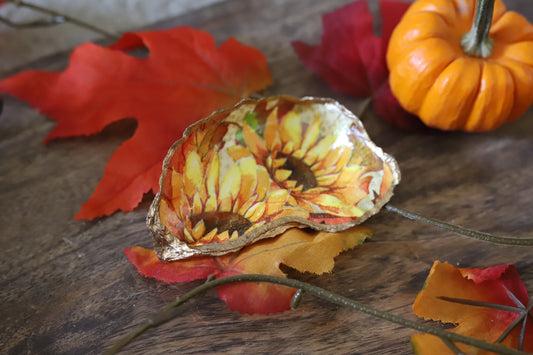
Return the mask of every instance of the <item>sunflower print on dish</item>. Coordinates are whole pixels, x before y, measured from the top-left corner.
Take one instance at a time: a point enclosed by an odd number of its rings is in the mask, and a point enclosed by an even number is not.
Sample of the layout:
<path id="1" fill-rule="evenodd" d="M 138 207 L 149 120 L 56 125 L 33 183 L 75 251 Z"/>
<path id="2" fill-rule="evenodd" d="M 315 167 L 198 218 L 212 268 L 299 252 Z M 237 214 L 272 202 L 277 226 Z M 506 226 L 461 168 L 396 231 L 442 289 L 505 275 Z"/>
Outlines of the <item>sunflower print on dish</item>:
<path id="1" fill-rule="evenodd" d="M 341 130 L 333 125 L 328 129 L 319 108 L 312 106 L 308 112 L 289 111 L 280 118 L 276 106 L 267 116 L 262 134 L 258 134 L 248 123 L 244 121 L 242 132 L 246 145 L 242 146 L 236 145 L 228 149 L 230 155 L 236 159 L 252 154 L 258 162 L 266 167 L 273 181 L 282 188 L 290 191 L 288 204 L 309 212 L 310 220 L 327 223 L 342 223 L 361 216 L 372 207 L 371 199 L 379 195 L 384 173 L 390 179 L 390 170 L 380 171 L 368 171 L 368 166 L 360 165 L 363 161 L 361 157 L 354 153 L 353 137 L 350 137 L 350 127 L 346 126 L 346 130 Z M 369 188 L 378 186 L 377 191 Z M 332 120 L 329 124 L 336 124 Z"/>
<path id="2" fill-rule="evenodd" d="M 160 215 L 167 215 L 167 226 L 172 233 L 191 246 L 197 246 L 212 243 L 217 243 L 235 239 L 239 236 L 261 226 L 281 213 L 288 197 L 288 191 L 281 189 L 272 190 L 269 177 L 265 168 L 257 165 L 254 159 L 250 157 L 240 159 L 228 168 L 224 175 L 220 174 L 220 159 L 218 151 L 214 151 L 209 156 L 207 163 L 202 163 L 200 155 L 193 151 L 187 155 L 185 165 L 182 173 L 172 170 L 171 177 L 172 197 L 163 197 L 160 206 Z"/>
<path id="3" fill-rule="evenodd" d="M 273 237 L 292 227 L 309 227 L 319 230 L 340 231 L 360 223 L 380 209 L 392 197 L 392 189 L 399 181 L 399 171 L 395 160 L 371 142 L 359 120 L 349 111 L 333 100 L 277 96 L 260 100 L 246 100 L 230 109 L 217 112 L 187 129 L 182 139 L 175 143 L 166 157 L 160 182 L 161 188 L 150 209 L 147 222 L 153 234 L 158 256 L 163 260 L 175 260 L 203 254 L 218 255 L 237 250 L 248 244 L 264 238 Z"/>

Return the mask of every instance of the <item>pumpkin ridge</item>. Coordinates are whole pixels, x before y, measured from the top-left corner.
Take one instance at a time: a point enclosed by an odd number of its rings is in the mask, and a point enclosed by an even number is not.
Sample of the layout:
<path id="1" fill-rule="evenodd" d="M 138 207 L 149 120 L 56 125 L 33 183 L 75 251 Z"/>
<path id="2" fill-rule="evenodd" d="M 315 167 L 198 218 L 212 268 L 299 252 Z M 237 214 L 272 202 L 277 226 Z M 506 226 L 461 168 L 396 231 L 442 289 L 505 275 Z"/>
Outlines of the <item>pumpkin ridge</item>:
<path id="1" fill-rule="evenodd" d="M 416 96 L 420 97 L 417 101 L 418 103 L 414 109 L 416 114 L 418 114 L 423 103 L 427 98 L 427 94 L 433 85 L 433 83 L 429 85 L 425 89 L 422 87 L 426 85 L 413 85 L 417 83 L 411 83 L 412 87 L 417 89 L 413 89 L 413 92 L 418 92 L 419 94 L 413 96 L 416 97 Z M 429 73 L 426 69 L 424 72 L 419 72 L 418 75 L 434 82 L 435 81 L 430 78 L 434 77 L 434 72 L 440 73 L 453 62 L 458 58 L 454 55 L 453 57 L 449 59 L 449 62 L 445 62 L 443 61 L 438 63 L 438 68 L 433 67 Z M 424 41 L 417 43 L 422 43 L 426 41 L 433 41 L 438 39 L 440 41 L 446 41 L 445 39 L 432 37 Z M 414 43 L 413 46 L 417 46 Z M 406 49 L 410 47 L 406 47 Z"/>
<path id="2" fill-rule="evenodd" d="M 515 105 L 518 89 L 518 87 L 514 73 L 514 71 L 506 65 L 504 65 L 504 64 L 500 62 L 498 63 L 506 73 L 512 83 L 512 95 L 510 95 L 512 101 L 513 101 L 511 105 L 509 107 L 509 111 L 507 114 L 507 116 L 512 116 L 514 112 L 513 108 Z M 499 117 L 501 118 L 498 122 L 498 126 L 506 122 L 506 116 L 503 115 Z M 507 121 L 511 121 L 508 118 Z"/>
<path id="3" fill-rule="evenodd" d="M 483 61 L 482 77 L 487 83 L 485 89 L 481 83 L 481 89 L 476 99 L 476 103 L 481 103 L 485 102 L 485 104 L 481 106 L 482 112 L 477 112 L 481 109 L 474 104 L 472 112 L 467 121 L 465 126 L 467 130 L 472 132 L 476 131 L 478 132 L 490 130 L 487 125 L 486 116 L 489 115 L 492 117 L 490 124 L 493 128 L 498 126 L 505 121 L 513 107 L 506 102 L 512 98 L 509 98 L 508 89 L 507 85 L 503 86 L 503 85 L 498 86 L 500 89 L 497 96 L 498 100 L 492 100 L 490 99 L 497 95 L 494 94 L 489 97 L 485 97 L 482 93 L 486 94 L 492 92 L 486 88 L 497 84 L 502 84 L 498 80 L 498 70 L 500 68 L 506 72 L 498 62 Z M 490 106 L 486 104 L 490 102 Z"/>
<path id="4" fill-rule="evenodd" d="M 468 83 L 475 83 L 475 90 L 470 90 L 470 94 L 464 99 L 457 103 L 457 107 L 452 108 L 455 114 L 449 115 L 450 106 L 446 105 L 435 105 L 435 96 L 439 98 L 444 95 L 449 95 L 460 91 L 462 92 L 463 85 L 460 84 L 463 78 L 455 75 L 453 69 L 457 71 L 462 68 L 463 72 L 472 73 L 471 61 L 463 56 L 459 56 L 446 65 L 435 79 L 433 84 L 427 92 L 424 101 L 420 107 L 419 113 L 428 117 L 428 125 L 438 124 L 438 120 L 443 116 L 454 117 L 453 119 L 449 118 L 450 120 L 447 129 L 456 129 L 462 125 L 467 118 L 462 114 L 466 109 L 471 110 L 480 87 L 480 76 L 478 73 L 476 80 L 469 80 Z M 476 63 L 479 71 L 481 73 L 480 65 Z M 430 112 L 428 115 L 424 112 Z M 433 117 L 431 120 L 429 117 Z M 438 98 L 436 101 L 439 102 Z"/>
<path id="5" fill-rule="evenodd" d="M 476 88 L 471 92 L 476 93 L 469 97 L 469 104 L 464 106 L 468 108 L 467 112 L 472 112 L 474 106 L 477 99 L 480 94 L 481 87 L 482 87 L 481 83 L 483 71 L 483 67 L 484 63 L 477 63 L 479 70 L 478 78 L 476 81 Z M 454 126 L 454 129 L 458 129 L 466 125 L 470 115 L 462 114 L 458 116 L 460 117 L 459 122 L 453 122 Z M 469 58 L 464 58 L 467 60 Z"/>

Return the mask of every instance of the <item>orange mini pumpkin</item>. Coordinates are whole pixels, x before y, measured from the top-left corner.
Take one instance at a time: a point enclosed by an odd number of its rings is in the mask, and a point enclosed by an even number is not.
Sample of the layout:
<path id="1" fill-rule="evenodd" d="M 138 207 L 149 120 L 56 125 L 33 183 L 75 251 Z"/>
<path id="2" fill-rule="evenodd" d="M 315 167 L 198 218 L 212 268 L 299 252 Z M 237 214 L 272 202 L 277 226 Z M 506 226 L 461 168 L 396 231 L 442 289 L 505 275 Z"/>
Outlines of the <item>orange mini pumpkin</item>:
<path id="1" fill-rule="evenodd" d="M 501 0 L 478 0 L 478 10 L 474 0 L 417 0 L 412 4 L 392 34 L 387 53 L 387 61 L 390 72 L 390 86 L 395 96 L 406 110 L 417 115 L 426 125 L 444 130 L 488 131 L 520 116 L 533 103 L 533 25 L 518 13 L 506 10 Z"/>

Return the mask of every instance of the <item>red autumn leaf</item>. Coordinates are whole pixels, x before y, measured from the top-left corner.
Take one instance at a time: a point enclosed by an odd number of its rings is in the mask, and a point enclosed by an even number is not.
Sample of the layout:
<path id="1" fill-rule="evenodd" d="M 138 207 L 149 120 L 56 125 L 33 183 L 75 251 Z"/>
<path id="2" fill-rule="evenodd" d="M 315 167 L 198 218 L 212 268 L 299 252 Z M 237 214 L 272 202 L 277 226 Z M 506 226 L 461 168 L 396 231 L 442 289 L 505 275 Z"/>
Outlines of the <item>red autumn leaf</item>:
<path id="1" fill-rule="evenodd" d="M 391 0 L 380 0 L 380 9 L 382 21 L 382 37 L 374 35 L 372 15 L 365 0 L 359 0 L 323 16 L 323 33 L 320 45 L 312 46 L 298 41 L 292 42 L 293 47 L 302 62 L 321 77 L 334 89 L 341 92 L 360 97 L 371 97 L 377 114 L 396 126 L 405 129 L 419 129 L 424 126 L 417 118 L 404 110 L 392 94 L 388 82 L 388 71 L 385 57 L 388 44 L 392 31 L 408 7 L 409 3 Z"/>
<path id="2" fill-rule="evenodd" d="M 111 123 L 126 118 L 136 118 L 138 125 L 133 137 L 121 145 L 109 160 L 103 177 L 90 199 L 84 204 L 75 219 L 88 219 L 111 214 L 118 210 L 129 211 L 136 207 L 144 194 L 151 190 L 155 193 L 159 189 L 158 182 L 164 157 L 171 144 L 182 136 L 184 129 L 192 123 L 209 115 L 212 111 L 234 104 L 251 93 L 263 89 L 273 81 L 264 55 L 256 49 L 243 45 L 233 38 L 226 41 L 217 49 L 214 40 L 208 33 L 185 27 L 161 31 L 149 31 L 125 34 L 116 44 L 108 48 L 89 43 L 77 47 L 71 55 L 69 65 L 63 72 L 30 71 L 21 73 L 0 82 L 0 90 L 27 102 L 58 122 L 56 128 L 45 138 L 45 142 L 53 138 L 95 134 Z M 147 58 L 135 58 L 121 51 L 144 46 L 151 52 Z"/>
<path id="3" fill-rule="evenodd" d="M 427 279 L 424 288 L 417 297 L 413 306 L 414 313 L 425 319 L 437 320 L 447 323 L 452 323 L 458 325 L 450 331 L 464 335 L 481 339 L 491 343 L 496 342 L 508 327 L 519 317 L 518 313 L 495 309 L 488 305 L 479 307 L 479 301 L 495 305 L 503 305 L 526 309 L 529 301 L 527 291 L 514 265 L 504 265 L 480 269 L 455 268 L 449 264 L 436 261 L 433 266 Z M 438 337 L 428 334 L 417 334 L 412 337 L 411 342 L 416 354 L 454 354 Z M 533 352 L 533 323 L 530 313 L 527 317 L 523 342 L 523 350 L 527 352 Z M 522 320 L 504 339 L 500 343 L 518 349 Z M 461 344 L 456 344 L 464 353 L 475 354 L 490 354 L 484 351 Z M 460 304 L 459 300 L 469 302 L 473 301 L 478 305 Z M 447 297 L 452 298 L 445 300 L 440 297 Z"/>
<path id="4" fill-rule="evenodd" d="M 366 227 L 358 226 L 339 233 L 316 232 L 312 234 L 294 228 L 275 238 L 266 239 L 245 247 L 238 252 L 215 257 L 211 256 L 202 256 L 165 263 L 160 261 L 153 250 L 140 247 L 132 247 L 124 250 L 128 258 L 136 267 L 142 275 L 170 283 L 183 282 L 206 278 L 210 275 L 214 275 L 218 278 L 239 274 L 263 274 L 281 276 L 287 276 L 278 268 L 281 263 L 302 272 L 309 272 L 320 274 L 332 271 L 334 264 L 334 258 L 341 252 L 361 244 L 372 232 Z M 290 309 L 290 304 L 296 290 L 287 287 L 265 283 L 240 283 L 218 287 L 217 291 L 220 298 L 227 303 L 229 307 L 242 313 L 257 314 L 266 314 L 280 312 Z"/>

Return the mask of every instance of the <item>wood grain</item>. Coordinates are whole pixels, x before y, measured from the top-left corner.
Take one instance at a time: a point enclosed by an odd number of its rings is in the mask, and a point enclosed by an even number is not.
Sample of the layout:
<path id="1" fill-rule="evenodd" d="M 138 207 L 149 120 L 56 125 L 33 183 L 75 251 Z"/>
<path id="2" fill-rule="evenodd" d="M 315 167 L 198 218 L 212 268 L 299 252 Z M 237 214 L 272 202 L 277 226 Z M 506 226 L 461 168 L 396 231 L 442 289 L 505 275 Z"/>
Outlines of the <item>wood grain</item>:
<path id="1" fill-rule="evenodd" d="M 119 213 L 94 221 L 74 221 L 73 217 L 101 178 L 106 162 L 116 147 L 133 133 L 135 126 L 127 121 L 116 124 L 95 137 L 62 139 L 43 145 L 39 143 L 55 124 L 22 102 L 6 96 L 3 114 L 0 118 L 0 245 L 0 354 L 99 354 L 176 296 L 194 287 L 197 283 L 170 285 L 141 277 L 127 261 L 121 249 L 134 245 L 151 247 L 151 236 L 144 222 L 151 196 L 132 213 Z M 483 134 L 445 133 L 436 132 L 408 133 L 396 130 L 370 113 L 365 120 L 367 130 L 375 142 L 397 158 L 402 172 L 402 181 L 391 201 L 394 205 L 471 228 L 504 235 L 527 236 L 533 235 L 533 111 L 529 110 L 522 118 L 495 131 Z M 308 297 L 304 298 L 298 310 L 270 316 L 245 316 L 231 311 L 211 292 L 182 317 L 144 335 L 127 348 L 127 354 L 206 353 L 260 353 L 409 354 L 412 331 Z M 435 259 L 466 267 L 483 267 L 506 263 L 515 263 L 528 289 L 533 292 L 533 248 L 501 246 L 471 240 L 382 211 L 366 223 L 376 232 L 371 241 L 338 257 L 334 273 L 318 277 L 289 271 L 290 275 L 387 311 L 416 320 L 410 307 Z M 292 39 L 318 43 L 321 32 L 321 15 L 350 1 L 292 0 L 235 0 L 221 3 L 160 24 L 156 28 L 186 25 L 210 31 L 219 43 L 232 36 L 263 51 L 268 58 L 276 82 L 266 93 L 333 97 L 355 112 L 361 100 L 334 92 L 319 78 L 301 65 L 290 46 Z M 31 65 L 35 69 L 59 70 L 65 67 L 69 53 L 61 53 Z M 506 0 L 507 5 L 533 20 L 533 9 L 525 0 Z"/>

